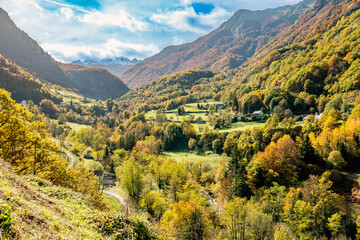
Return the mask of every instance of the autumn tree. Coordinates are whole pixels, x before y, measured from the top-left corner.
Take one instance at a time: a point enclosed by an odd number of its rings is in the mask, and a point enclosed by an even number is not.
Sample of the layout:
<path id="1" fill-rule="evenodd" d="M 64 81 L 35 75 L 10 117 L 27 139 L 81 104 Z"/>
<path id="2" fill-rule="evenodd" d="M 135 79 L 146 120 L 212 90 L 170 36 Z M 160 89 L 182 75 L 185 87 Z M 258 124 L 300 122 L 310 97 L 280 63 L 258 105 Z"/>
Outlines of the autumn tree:
<path id="1" fill-rule="evenodd" d="M 46 114 L 47 114 L 51 117 L 54 118 L 59 111 L 58 107 L 50 100 L 46 99 L 43 99 L 40 103 L 41 110 Z"/>
<path id="2" fill-rule="evenodd" d="M 166 201 L 164 197 L 162 197 L 160 193 L 156 191 L 151 191 L 145 195 L 142 199 L 140 203 L 140 206 L 145 210 L 153 217 L 159 221 L 161 217 L 168 207 Z"/>
<path id="3" fill-rule="evenodd" d="M 247 202 L 246 199 L 242 198 L 237 198 L 237 197 L 226 203 L 224 207 L 225 213 L 224 217 L 223 218 L 224 223 L 227 227 L 229 232 L 229 238 L 233 240 L 245 240 L 246 228 L 249 214 L 250 214 L 247 206 Z"/>
<path id="4" fill-rule="evenodd" d="M 289 185 L 296 182 L 298 177 L 298 165 L 301 155 L 297 147 L 295 142 L 287 135 L 279 139 L 277 143 L 272 142 L 265 150 L 256 157 L 249 167 L 249 172 L 251 177 L 251 181 L 253 185 L 257 186 L 261 186 L 260 180 L 261 182 L 263 178 L 263 184 L 268 185 L 273 182 L 277 182 L 284 185 Z"/>
<path id="5" fill-rule="evenodd" d="M 187 201 L 182 201 L 175 203 L 171 212 L 172 218 L 170 223 L 175 232 L 176 239 L 185 239 L 183 240 L 191 239 L 196 240 L 207 239 L 211 238 L 211 222 L 208 215 L 201 206 L 198 206 L 193 200 Z"/>

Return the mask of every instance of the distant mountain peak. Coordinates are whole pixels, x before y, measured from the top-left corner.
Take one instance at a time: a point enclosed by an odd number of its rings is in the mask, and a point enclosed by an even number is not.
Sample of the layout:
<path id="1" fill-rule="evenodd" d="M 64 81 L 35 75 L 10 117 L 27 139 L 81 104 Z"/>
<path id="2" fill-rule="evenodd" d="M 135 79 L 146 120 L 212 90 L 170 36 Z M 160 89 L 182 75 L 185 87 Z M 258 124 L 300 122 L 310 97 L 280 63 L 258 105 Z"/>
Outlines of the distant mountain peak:
<path id="1" fill-rule="evenodd" d="M 137 60 L 139 59 L 135 58 L 131 60 L 129 58 L 125 57 L 116 57 L 115 58 L 111 58 L 95 59 L 97 58 L 90 59 L 92 58 L 86 59 L 73 61 L 72 64 L 87 66 L 92 65 L 135 65 L 143 61 L 141 60 Z"/>

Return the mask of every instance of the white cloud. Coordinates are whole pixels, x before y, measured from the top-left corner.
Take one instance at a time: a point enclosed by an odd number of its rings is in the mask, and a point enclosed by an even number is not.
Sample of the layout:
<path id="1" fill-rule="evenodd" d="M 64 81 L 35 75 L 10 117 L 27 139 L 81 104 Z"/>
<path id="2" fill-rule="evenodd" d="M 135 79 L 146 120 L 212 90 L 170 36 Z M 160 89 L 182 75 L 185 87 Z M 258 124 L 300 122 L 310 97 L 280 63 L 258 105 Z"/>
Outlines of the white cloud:
<path id="1" fill-rule="evenodd" d="M 186 41 L 184 39 L 174 36 L 172 41 L 172 45 L 180 45 L 185 43 Z"/>
<path id="2" fill-rule="evenodd" d="M 134 32 L 138 30 L 143 31 L 147 30 L 148 27 L 147 23 L 138 20 L 132 16 L 131 16 L 125 11 L 121 9 L 114 13 L 107 13 L 96 11 L 86 14 L 82 16 L 79 16 L 79 21 L 89 24 L 93 24 L 99 26 L 116 26 L 127 29 L 132 32 Z"/>
<path id="3" fill-rule="evenodd" d="M 109 39 L 105 42 L 100 44 L 94 45 L 75 45 L 56 43 L 49 43 L 49 42 L 41 44 L 41 45 L 46 51 L 55 56 L 57 56 L 57 60 L 67 62 L 79 59 L 83 60 L 85 58 L 95 58 L 99 59 L 106 58 L 110 58 L 116 56 L 126 56 L 130 58 L 135 58 L 142 59 L 146 56 L 150 56 L 159 52 L 159 48 L 153 44 L 143 45 L 145 44 L 137 44 L 119 41 L 115 39 Z"/>
<path id="4" fill-rule="evenodd" d="M 229 18 L 232 14 L 224 9 L 216 7 L 210 14 L 197 14 L 192 7 L 187 7 L 183 9 L 179 9 L 174 11 L 160 12 L 151 16 L 150 20 L 160 24 L 166 25 L 171 28 L 168 30 L 175 30 L 185 32 L 207 33 L 210 28 L 214 28 L 220 25 L 224 21 Z"/>
<path id="5" fill-rule="evenodd" d="M 61 8 L 60 11 L 62 15 L 64 15 L 66 20 L 69 20 L 74 17 L 74 13 L 70 8 L 64 7 L 65 8 Z"/>

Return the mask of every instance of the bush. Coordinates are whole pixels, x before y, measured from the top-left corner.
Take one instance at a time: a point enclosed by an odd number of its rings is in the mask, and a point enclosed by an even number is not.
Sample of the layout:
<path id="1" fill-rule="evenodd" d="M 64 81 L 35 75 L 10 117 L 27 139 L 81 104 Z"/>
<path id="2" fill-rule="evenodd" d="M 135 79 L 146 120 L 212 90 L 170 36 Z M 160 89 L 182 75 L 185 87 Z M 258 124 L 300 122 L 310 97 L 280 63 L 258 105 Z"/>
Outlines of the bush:
<path id="1" fill-rule="evenodd" d="M 11 208 L 6 202 L 0 201 L 0 228 L 3 234 L 8 235 L 11 233 L 11 225 L 14 219 L 13 218 L 11 212 Z"/>
<path id="2" fill-rule="evenodd" d="M 152 228 L 142 221 L 128 217 L 117 215 L 110 214 L 108 215 L 99 215 L 93 218 L 94 222 L 101 233 L 108 236 L 113 236 L 117 239 L 145 239 L 149 240 L 153 239 L 157 239 L 155 232 Z"/>
<path id="3" fill-rule="evenodd" d="M 83 158 L 88 159 L 95 159 L 95 157 L 94 157 L 92 149 L 89 147 L 84 151 L 83 156 Z"/>
<path id="4" fill-rule="evenodd" d="M 80 156 L 80 149 L 77 147 L 73 147 L 71 150 L 71 152 L 77 156 Z"/>

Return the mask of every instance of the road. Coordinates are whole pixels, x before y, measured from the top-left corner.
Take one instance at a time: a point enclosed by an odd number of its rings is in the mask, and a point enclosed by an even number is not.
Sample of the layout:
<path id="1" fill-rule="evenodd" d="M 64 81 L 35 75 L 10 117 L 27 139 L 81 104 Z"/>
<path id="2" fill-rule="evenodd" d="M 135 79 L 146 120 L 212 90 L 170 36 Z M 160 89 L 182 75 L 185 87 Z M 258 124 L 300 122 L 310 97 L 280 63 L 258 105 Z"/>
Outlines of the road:
<path id="1" fill-rule="evenodd" d="M 126 202 L 117 192 L 117 188 L 115 187 L 112 188 L 107 190 L 104 190 L 104 193 L 109 195 L 115 198 L 119 201 L 121 202 L 124 207 L 124 210 L 125 208 L 126 212 L 129 212 L 129 208 Z"/>
<path id="2" fill-rule="evenodd" d="M 67 167 L 70 168 L 74 167 L 76 159 L 73 155 L 65 150 L 63 150 L 67 156 L 71 159 L 71 162 L 69 166 Z"/>
<path id="3" fill-rule="evenodd" d="M 117 191 L 116 187 L 114 187 L 104 191 L 104 193 L 105 193 L 117 199 L 123 205 L 126 212 L 127 213 L 129 213 L 129 209 L 127 203 L 126 205 L 126 201 L 117 193 Z M 63 152 L 71 159 L 71 163 L 69 164 L 68 168 L 73 168 L 75 164 L 76 160 L 76 158 L 69 152 L 64 149 L 63 148 Z"/>

